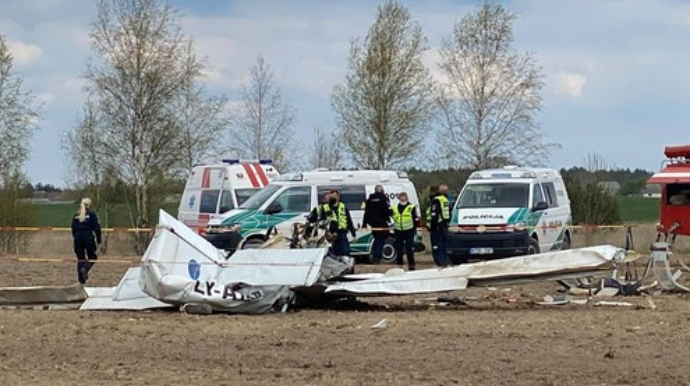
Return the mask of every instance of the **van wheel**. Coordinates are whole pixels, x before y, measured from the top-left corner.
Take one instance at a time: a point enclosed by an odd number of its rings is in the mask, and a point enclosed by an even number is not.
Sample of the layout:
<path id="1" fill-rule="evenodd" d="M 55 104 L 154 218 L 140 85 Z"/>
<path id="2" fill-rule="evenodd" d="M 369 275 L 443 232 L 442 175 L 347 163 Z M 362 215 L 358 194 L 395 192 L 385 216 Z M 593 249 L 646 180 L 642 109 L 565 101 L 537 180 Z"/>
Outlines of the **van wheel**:
<path id="1" fill-rule="evenodd" d="M 568 233 L 567 232 L 564 236 L 564 238 L 561 245 L 561 250 L 567 250 L 571 248 L 571 242 L 570 237 Z"/>
<path id="2" fill-rule="evenodd" d="M 242 249 L 257 249 L 261 247 L 262 244 L 263 246 L 264 241 L 260 239 L 255 238 L 247 240 L 244 244 L 243 243 Z"/>
<path id="3" fill-rule="evenodd" d="M 384 263 L 391 264 L 395 262 L 396 260 L 396 251 L 394 245 L 394 239 L 392 238 L 387 238 L 383 248 L 383 253 L 382 262 Z"/>
<path id="4" fill-rule="evenodd" d="M 530 255 L 535 254 L 539 254 L 540 252 L 540 248 L 539 244 L 537 240 L 533 238 L 530 238 L 528 243 L 527 254 Z"/>

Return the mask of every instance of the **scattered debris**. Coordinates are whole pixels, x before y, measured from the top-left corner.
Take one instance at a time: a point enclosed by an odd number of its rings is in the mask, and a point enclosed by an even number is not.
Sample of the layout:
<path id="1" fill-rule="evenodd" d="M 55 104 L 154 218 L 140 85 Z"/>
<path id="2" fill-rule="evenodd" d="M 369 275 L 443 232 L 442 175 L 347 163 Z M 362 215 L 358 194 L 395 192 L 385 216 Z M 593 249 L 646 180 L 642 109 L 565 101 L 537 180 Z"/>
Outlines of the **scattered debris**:
<path id="1" fill-rule="evenodd" d="M 651 310 L 656 310 L 657 307 L 651 296 L 650 296 L 647 294 L 643 294 L 643 295 L 648 302 Z"/>
<path id="2" fill-rule="evenodd" d="M 615 350 L 614 348 L 610 348 L 604 355 L 604 358 L 607 359 L 613 359 L 615 354 Z"/>
<path id="3" fill-rule="evenodd" d="M 378 330 L 384 330 L 388 327 L 388 323 L 387 319 L 383 319 L 371 327 L 371 329 Z"/>
<path id="4" fill-rule="evenodd" d="M 613 306 L 630 307 L 634 306 L 634 304 L 626 302 L 603 301 L 602 301 L 600 301 L 593 304 L 596 306 Z"/>
<path id="5" fill-rule="evenodd" d="M 597 298 L 610 298 L 615 296 L 619 294 L 619 290 L 618 288 L 608 287 L 604 287 L 595 293 L 594 297 Z"/>

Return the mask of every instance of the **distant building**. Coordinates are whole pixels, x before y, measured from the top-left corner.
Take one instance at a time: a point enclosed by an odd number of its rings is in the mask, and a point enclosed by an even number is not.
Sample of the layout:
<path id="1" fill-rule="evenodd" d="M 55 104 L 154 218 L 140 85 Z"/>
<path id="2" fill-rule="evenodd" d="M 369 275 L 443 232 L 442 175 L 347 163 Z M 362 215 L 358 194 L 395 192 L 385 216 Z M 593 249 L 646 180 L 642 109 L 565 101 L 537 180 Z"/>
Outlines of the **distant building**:
<path id="1" fill-rule="evenodd" d="M 600 187 L 604 188 L 608 193 L 612 195 L 616 195 L 619 192 L 620 188 L 620 184 L 616 181 L 602 181 L 598 183 Z"/>

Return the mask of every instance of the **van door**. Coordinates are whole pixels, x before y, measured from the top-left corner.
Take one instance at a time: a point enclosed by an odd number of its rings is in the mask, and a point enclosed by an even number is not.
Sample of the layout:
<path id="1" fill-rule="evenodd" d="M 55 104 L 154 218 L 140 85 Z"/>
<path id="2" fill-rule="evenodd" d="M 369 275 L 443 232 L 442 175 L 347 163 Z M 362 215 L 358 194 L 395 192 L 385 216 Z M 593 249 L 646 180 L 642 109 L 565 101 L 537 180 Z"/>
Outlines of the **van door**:
<path id="1" fill-rule="evenodd" d="M 560 246 L 558 238 L 567 220 L 567 207 L 559 205 L 558 196 L 554 182 L 544 182 L 542 185 L 545 200 L 550 208 L 544 211 L 544 218 L 542 222 L 547 228 L 546 237 L 540 244 L 542 244 L 541 249 L 543 252 L 556 248 L 560 248 Z"/>
<path id="2" fill-rule="evenodd" d="M 264 212 L 266 218 L 265 223 L 258 225 L 260 230 L 265 231 L 272 227 L 276 227 L 278 233 L 286 237 L 291 236 L 292 228 L 294 223 L 304 221 L 304 216 L 308 214 L 311 210 L 312 190 L 312 186 L 299 186 L 295 187 L 289 187 L 282 192 L 270 203 L 265 207 Z"/>

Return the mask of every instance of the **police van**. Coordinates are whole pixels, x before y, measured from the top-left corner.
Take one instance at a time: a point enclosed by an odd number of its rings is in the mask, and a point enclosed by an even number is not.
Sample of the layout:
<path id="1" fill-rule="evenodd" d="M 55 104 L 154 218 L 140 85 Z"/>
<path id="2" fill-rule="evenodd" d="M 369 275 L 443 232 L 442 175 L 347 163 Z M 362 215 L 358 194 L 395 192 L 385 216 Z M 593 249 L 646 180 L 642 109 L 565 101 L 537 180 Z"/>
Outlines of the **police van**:
<path id="1" fill-rule="evenodd" d="M 455 264 L 463 263 L 470 259 L 487 259 L 539 253 L 552 250 L 566 249 L 570 248 L 572 237 L 572 219 L 569 198 L 562 178 L 558 170 L 541 168 L 521 168 L 513 166 L 509 166 L 499 169 L 478 171 L 471 174 L 453 206 L 447 246 L 447 254 Z"/>
<path id="2" fill-rule="evenodd" d="M 252 160 L 224 159 L 219 163 L 194 165 L 188 177 L 178 210 L 178 219 L 189 227 L 196 229 L 203 228 L 214 217 L 238 207 L 262 188 L 266 186 L 280 174 L 273 166 L 271 160 Z"/>
<path id="3" fill-rule="evenodd" d="M 274 180 L 270 184 L 236 208 L 209 222 L 206 237 L 214 239 L 214 243 L 218 248 L 223 243 L 222 239 L 233 240 L 232 236 L 228 230 L 233 229 L 242 237 L 235 237 L 234 245 L 223 245 L 224 249 L 230 250 L 246 248 L 256 248 L 261 245 L 268 230 L 274 227 L 279 234 L 290 237 L 294 222 L 304 223 L 306 215 L 321 202 L 323 195 L 332 190 L 339 190 L 340 199 L 349 210 L 354 224 L 357 229 L 357 237 L 350 242 L 352 257 L 366 257 L 370 255 L 373 238 L 369 229 L 360 229 L 363 218 L 364 204 L 369 195 L 374 192 L 375 185 L 381 184 L 388 195 L 392 206 L 398 204 L 397 194 L 407 192 L 409 201 L 416 206 L 422 215 L 415 187 L 404 172 L 390 171 L 356 170 L 332 171 L 325 169 L 316 170 L 282 175 Z M 392 240 L 388 240 L 384 249 L 384 261 L 389 262 L 396 260 Z M 419 236 L 416 248 L 419 251 L 425 249 Z"/>

